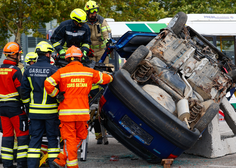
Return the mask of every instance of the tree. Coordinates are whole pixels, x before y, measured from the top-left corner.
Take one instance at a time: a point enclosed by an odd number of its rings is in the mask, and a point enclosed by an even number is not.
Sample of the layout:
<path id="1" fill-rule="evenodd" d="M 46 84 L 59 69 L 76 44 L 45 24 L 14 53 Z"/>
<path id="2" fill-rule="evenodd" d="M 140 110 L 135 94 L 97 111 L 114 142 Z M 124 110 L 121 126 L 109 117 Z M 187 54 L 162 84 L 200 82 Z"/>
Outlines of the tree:
<path id="1" fill-rule="evenodd" d="M 24 33 L 27 35 L 33 33 L 33 37 L 39 37 L 46 38 L 38 32 L 39 26 L 45 27 L 45 23 L 46 23 L 54 19 L 56 19 L 60 22 L 69 18 L 70 13 L 75 7 L 80 6 L 84 6 L 85 3 L 84 0 L 63 0 L 65 1 L 57 0 L 0 0 L 0 46 L 2 46 L 6 43 L 6 39 L 13 35 L 15 36 L 15 42 L 20 44 L 21 34 Z M 27 31 L 32 28 L 32 32 Z"/>
<path id="2" fill-rule="evenodd" d="M 163 10 L 165 9 L 164 8 L 159 6 L 159 2 L 148 1 L 144 0 L 109 0 L 111 1 L 103 0 L 98 0 L 99 8 L 100 8 L 99 15 L 100 13 L 103 17 L 107 18 L 107 17 L 115 19 L 115 21 L 156 21 L 167 16 L 168 12 Z"/>

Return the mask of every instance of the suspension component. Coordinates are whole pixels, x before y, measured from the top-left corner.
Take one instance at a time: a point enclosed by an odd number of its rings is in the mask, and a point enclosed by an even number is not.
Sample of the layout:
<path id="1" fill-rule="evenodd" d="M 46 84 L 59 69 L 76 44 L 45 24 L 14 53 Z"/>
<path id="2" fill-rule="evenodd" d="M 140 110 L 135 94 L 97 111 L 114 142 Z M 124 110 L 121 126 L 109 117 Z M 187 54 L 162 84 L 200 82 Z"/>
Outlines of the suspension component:
<path id="1" fill-rule="evenodd" d="M 144 60 L 144 62 L 143 60 L 133 74 L 133 76 L 132 76 L 134 80 L 138 81 L 136 82 L 142 82 L 140 83 L 148 81 L 151 77 L 151 75 L 153 71 L 152 65 L 147 61 Z"/>
<path id="2" fill-rule="evenodd" d="M 190 110 L 190 116 L 189 121 L 190 123 L 195 122 L 196 122 L 197 119 L 200 118 L 201 114 L 203 110 L 203 104 L 202 106 L 199 102 L 195 101 L 191 101 L 189 106 Z"/>

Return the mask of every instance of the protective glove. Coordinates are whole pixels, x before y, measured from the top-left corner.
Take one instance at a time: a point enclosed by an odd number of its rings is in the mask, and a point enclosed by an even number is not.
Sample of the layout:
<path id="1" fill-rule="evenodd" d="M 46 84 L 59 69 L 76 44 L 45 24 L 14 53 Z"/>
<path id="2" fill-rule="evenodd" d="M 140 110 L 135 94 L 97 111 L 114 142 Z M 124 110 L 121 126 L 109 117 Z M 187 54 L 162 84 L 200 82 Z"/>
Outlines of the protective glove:
<path id="1" fill-rule="evenodd" d="M 94 57 L 94 53 L 93 55 L 94 52 L 95 51 L 90 48 L 88 53 L 87 56 L 90 57 Z"/>
<path id="2" fill-rule="evenodd" d="M 56 95 L 56 99 L 60 102 L 62 102 L 63 101 L 65 97 L 64 96 L 65 91 L 61 92 L 60 92 Z"/>
<path id="3" fill-rule="evenodd" d="M 66 53 L 64 49 L 63 49 L 59 51 L 59 56 L 61 59 L 65 59 L 65 55 Z"/>
<path id="4" fill-rule="evenodd" d="M 106 46 L 107 48 L 112 42 L 113 41 L 109 38 L 105 40 Z"/>
<path id="5" fill-rule="evenodd" d="M 88 62 L 89 60 L 88 56 L 87 55 L 87 51 L 85 50 L 82 51 L 83 55 L 82 58 L 82 62 Z"/>

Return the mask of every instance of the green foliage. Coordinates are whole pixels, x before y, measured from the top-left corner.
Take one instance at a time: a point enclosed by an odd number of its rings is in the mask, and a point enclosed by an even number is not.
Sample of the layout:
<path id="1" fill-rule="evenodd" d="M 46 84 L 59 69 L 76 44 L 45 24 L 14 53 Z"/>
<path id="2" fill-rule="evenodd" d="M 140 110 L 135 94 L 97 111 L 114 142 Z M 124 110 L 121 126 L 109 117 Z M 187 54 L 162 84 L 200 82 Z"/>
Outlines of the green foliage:
<path id="1" fill-rule="evenodd" d="M 45 23 L 46 23 L 56 18 L 60 22 L 69 19 L 70 12 L 77 6 L 82 6 L 85 2 L 82 0 L 63 0 L 65 1 L 57 0 L 0 0 L 0 46 L 5 44 L 8 37 L 15 34 L 15 42 L 21 43 L 20 42 L 21 33 L 30 34 L 32 33 L 27 30 L 32 29 L 34 37 L 43 37 L 43 35 L 38 32 L 39 26 L 45 27 Z"/>
<path id="2" fill-rule="evenodd" d="M 34 37 L 39 37 L 46 38 L 38 32 L 39 26 L 45 27 L 45 23 L 57 18 L 58 23 L 69 19 L 70 12 L 75 8 L 80 8 L 84 9 L 85 4 L 88 0 L 0 0 L 0 46 L 5 44 L 8 37 L 15 34 L 15 41 L 20 43 L 21 33 L 30 34 L 32 33 L 27 31 L 32 28 Z M 173 16 L 180 11 L 182 11 L 188 14 L 193 13 L 236 13 L 236 2 L 229 0 L 208 0 L 204 1 L 200 0 L 171 0 L 173 1 L 165 0 L 153 0 L 149 1 L 143 0 L 96 0 L 100 8 L 99 14 L 106 18 L 112 18 L 116 21 L 156 21 L 162 18 Z"/>

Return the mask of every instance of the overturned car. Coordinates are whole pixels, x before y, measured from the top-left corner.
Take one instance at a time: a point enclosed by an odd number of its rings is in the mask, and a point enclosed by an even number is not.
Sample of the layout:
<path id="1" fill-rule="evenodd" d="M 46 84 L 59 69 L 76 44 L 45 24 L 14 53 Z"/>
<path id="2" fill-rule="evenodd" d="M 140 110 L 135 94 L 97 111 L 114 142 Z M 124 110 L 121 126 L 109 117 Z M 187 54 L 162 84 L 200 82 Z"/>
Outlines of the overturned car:
<path id="1" fill-rule="evenodd" d="M 107 86 L 99 102 L 100 114 L 100 121 L 111 134 L 126 147 L 148 162 L 153 163 L 157 163 L 166 158 L 176 158 L 186 150 L 193 146 L 207 126 L 219 111 L 219 106 L 228 89 L 232 83 L 232 79 L 228 73 L 231 70 L 235 69 L 229 58 L 228 58 L 214 46 L 189 26 L 185 26 L 188 17 L 183 12 L 179 12 L 172 19 L 167 27 L 158 34 L 135 32 L 128 32 L 121 37 L 117 42 L 114 48 L 122 57 L 128 59 L 119 71 L 115 73 L 114 81 Z"/>

